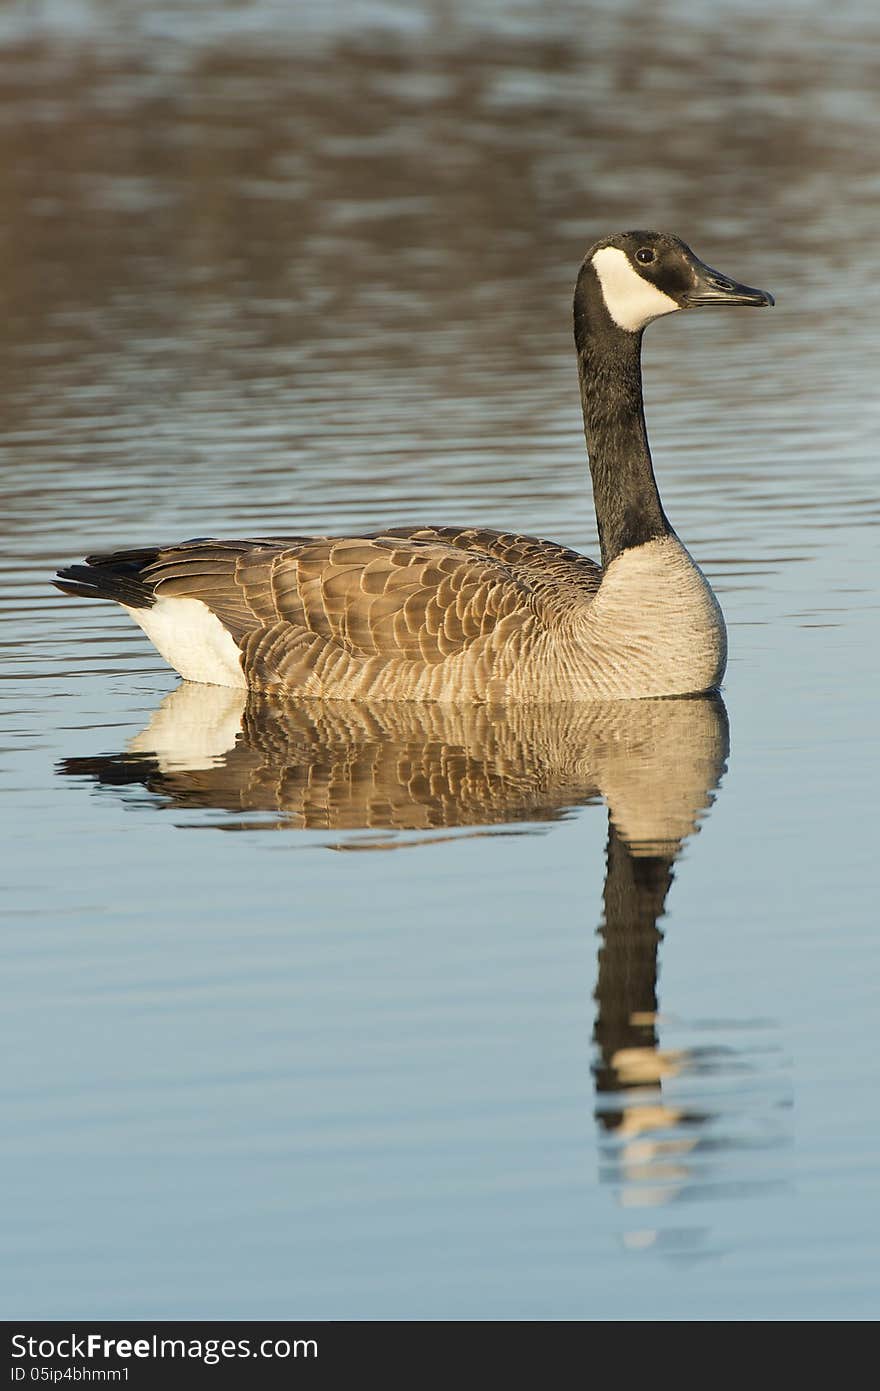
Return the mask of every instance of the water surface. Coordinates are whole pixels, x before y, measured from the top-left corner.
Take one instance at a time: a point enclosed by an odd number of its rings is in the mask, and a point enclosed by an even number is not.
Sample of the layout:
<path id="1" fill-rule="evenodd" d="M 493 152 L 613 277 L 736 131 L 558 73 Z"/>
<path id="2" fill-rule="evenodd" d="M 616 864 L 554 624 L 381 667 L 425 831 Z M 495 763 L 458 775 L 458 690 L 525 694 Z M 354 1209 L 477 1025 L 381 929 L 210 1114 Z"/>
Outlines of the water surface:
<path id="1" fill-rule="evenodd" d="M 876 368 L 877 16 L 868 3 L 767 8 L 748 3 L 468 4 L 213 5 L 53 0 L 7 7 L 0 25 L 0 116 L 2 608 L 5 1285 L 7 1317 L 847 1318 L 876 1316 L 880 1133 L 876 1088 L 875 711 L 880 662 Z M 597 553 L 570 336 L 570 287 L 587 244 L 633 224 L 676 230 L 712 265 L 778 295 L 773 314 L 677 315 L 646 337 L 646 397 L 657 470 L 668 515 L 711 578 L 727 615 L 732 653 L 723 699 L 530 712 L 268 704 L 181 686 L 122 613 L 48 590 L 47 574 L 91 549 L 193 537 L 470 521 L 536 532 Z"/>

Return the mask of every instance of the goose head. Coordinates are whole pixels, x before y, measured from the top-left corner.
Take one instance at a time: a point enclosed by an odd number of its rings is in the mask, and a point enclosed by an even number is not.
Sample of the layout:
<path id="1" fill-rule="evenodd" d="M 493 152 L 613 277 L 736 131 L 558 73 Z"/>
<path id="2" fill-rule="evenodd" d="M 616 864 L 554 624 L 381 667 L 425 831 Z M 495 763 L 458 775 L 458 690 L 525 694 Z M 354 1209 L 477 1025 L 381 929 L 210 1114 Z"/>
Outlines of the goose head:
<path id="1" fill-rule="evenodd" d="M 736 281 L 704 264 L 683 241 L 673 235 L 633 230 L 604 239 L 590 249 L 582 265 L 576 293 L 576 328 L 595 331 L 604 325 L 637 334 L 654 319 L 677 310 L 724 305 L 773 306 L 773 295 Z"/>

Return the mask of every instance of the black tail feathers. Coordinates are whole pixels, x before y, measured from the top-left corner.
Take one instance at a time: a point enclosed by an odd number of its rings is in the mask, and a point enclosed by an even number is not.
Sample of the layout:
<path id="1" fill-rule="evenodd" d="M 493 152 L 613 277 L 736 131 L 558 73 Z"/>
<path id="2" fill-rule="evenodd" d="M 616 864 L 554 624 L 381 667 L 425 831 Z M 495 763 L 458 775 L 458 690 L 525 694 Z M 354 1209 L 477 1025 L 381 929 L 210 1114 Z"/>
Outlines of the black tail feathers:
<path id="1" fill-rule="evenodd" d="M 131 608 L 151 607 L 155 602 L 155 596 L 150 586 L 141 577 L 139 563 L 108 557 L 105 562 L 96 557 L 90 557 L 88 563 L 69 566 L 60 570 L 52 582 L 65 595 L 91 599 L 112 600 Z"/>

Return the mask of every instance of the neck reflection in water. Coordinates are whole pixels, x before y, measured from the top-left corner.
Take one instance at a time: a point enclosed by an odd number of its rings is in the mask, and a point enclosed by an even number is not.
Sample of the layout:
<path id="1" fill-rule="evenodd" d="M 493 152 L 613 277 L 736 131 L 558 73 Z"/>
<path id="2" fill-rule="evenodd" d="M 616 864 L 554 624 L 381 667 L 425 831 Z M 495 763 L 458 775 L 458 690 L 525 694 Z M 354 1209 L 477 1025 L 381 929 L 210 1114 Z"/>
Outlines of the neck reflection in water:
<path id="1" fill-rule="evenodd" d="M 610 1180 L 620 1189 L 625 1207 L 649 1207 L 674 1199 L 690 1181 L 683 1157 L 696 1146 L 700 1123 L 714 1119 L 708 1113 L 663 1103 L 662 1082 L 690 1067 L 714 1070 L 708 1053 L 698 1058 L 660 1048 L 657 1017 L 658 927 L 683 842 L 698 829 L 726 765 L 729 726 L 720 696 L 506 708 L 304 700 L 277 702 L 236 691 L 184 683 L 164 700 L 145 730 L 119 755 L 65 760 L 58 771 L 117 789 L 145 786 L 163 808 L 234 813 L 206 825 L 237 830 L 275 829 L 375 833 L 332 840 L 333 848 L 376 850 L 447 838 L 443 835 L 404 837 L 401 832 L 495 833 L 518 822 L 523 832 L 565 817 L 572 809 L 603 797 L 607 805 L 609 826 L 594 1028 L 597 1113 Z"/>

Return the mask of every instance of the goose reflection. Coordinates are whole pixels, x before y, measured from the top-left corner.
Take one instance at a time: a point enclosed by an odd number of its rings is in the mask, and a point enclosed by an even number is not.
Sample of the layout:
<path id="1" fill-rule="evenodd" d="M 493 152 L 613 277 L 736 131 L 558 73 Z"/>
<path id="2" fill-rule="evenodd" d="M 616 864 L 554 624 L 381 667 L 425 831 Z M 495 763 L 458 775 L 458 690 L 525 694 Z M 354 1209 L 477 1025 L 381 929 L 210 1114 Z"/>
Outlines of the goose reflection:
<path id="1" fill-rule="evenodd" d="M 713 1116 L 664 1102 L 663 1087 L 676 1073 L 715 1070 L 709 1050 L 666 1050 L 660 1046 L 657 993 L 659 929 L 677 858 L 712 803 L 728 754 L 728 724 L 721 697 L 505 708 L 303 700 L 280 703 L 223 689 L 184 683 L 168 696 L 124 754 L 64 761 L 61 773 L 87 777 L 128 797 L 129 786 L 146 786 L 158 805 L 177 810 L 221 810 L 232 815 L 208 823 L 238 829 L 293 829 L 338 833 L 371 831 L 381 838 L 344 835 L 330 842 L 336 848 L 376 848 L 429 841 L 403 832 L 495 833 L 514 826 L 535 832 L 601 796 L 608 806 L 608 833 L 603 922 L 600 926 L 594 1036 L 596 1110 L 606 1175 L 618 1189 L 625 1207 L 657 1206 L 678 1195 L 693 1177 L 686 1158 Z"/>
<path id="2" fill-rule="evenodd" d="M 142 785 L 166 808 L 220 810 L 242 815 L 215 823 L 229 828 L 399 832 L 482 828 L 559 820 L 577 807 L 604 797 L 624 855 L 665 854 L 671 862 L 710 802 L 727 754 L 727 720 L 720 697 L 504 707 L 310 700 L 279 702 L 218 687 L 184 683 L 170 693 L 124 753 L 63 761 L 58 771 L 119 788 Z"/>

